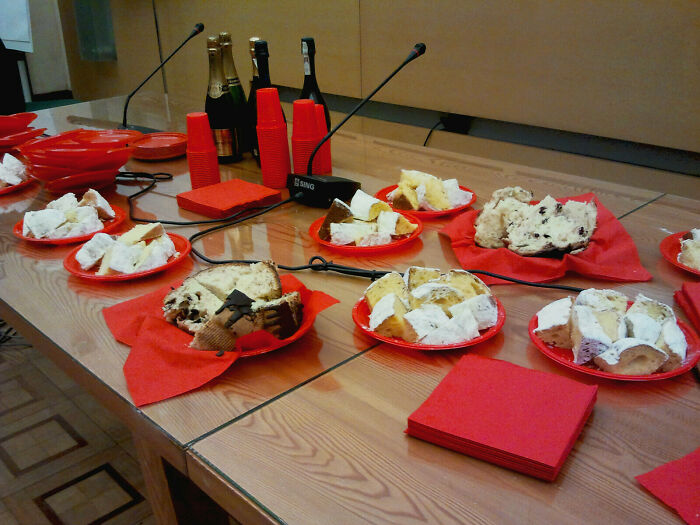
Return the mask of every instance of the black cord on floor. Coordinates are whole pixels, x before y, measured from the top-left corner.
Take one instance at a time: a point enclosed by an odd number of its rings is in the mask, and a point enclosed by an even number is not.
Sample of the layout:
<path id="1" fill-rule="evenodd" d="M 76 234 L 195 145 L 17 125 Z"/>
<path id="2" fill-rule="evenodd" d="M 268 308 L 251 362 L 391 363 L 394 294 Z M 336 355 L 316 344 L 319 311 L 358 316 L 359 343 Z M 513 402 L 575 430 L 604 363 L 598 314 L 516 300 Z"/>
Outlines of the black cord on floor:
<path id="1" fill-rule="evenodd" d="M 430 130 L 423 144 L 424 148 L 426 146 L 433 132 L 442 122 L 440 119 Z"/>

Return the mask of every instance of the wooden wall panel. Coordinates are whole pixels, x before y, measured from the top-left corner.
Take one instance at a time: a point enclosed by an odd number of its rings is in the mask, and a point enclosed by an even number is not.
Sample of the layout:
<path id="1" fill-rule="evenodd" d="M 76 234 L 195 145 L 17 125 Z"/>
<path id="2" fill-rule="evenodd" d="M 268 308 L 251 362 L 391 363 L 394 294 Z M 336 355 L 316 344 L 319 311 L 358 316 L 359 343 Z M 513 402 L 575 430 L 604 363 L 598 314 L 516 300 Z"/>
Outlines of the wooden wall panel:
<path id="1" fill-rule="evenodd" d="M 80 57 L 73 0 L 62 0 L 58 3 L 64 37 L 72 90 L 75 98 L 82 100 L 89 100 L 126 94 L 133 90 L 159 63 L 154 18 L 150 1 L 136 0 L 115 0 L 111 1 L 113 27 L 117 53 L 117 61 L 103 62 L 84 61 Z M 155 77 L 141 89 L 155 93 L 163 93 L 163 87 L 160 75 Z"/>
<path id="2" fill-rule="evenodd" d="M 203 107 L 207 87 L 208 67 L 205 40 L 207 36 L 226 30 L 232 32 L 234 59 L 238 72 L 247 92 L 251 74 L 250 60 L 248 50 L 248 37 L 257 36 L 268 41 L 270 53 L 270 68 L 272 83 L 301 88 L 303 81 L 303 64 L 300 52 L 300 39 L 305 36 L 315 37 L 317 50 L 316 61 L 317 77 L 322 91 L 356 97 L 360 96 L 360 54 L 359 5 L 357 0 L 337 0 L 330 2 L 321 0 L 291 1 L 257 0 L 253 2 L 166 0 L 157 0 L 156 4 L 164 50 L 174 48 L 189 32 L 196 22 L 202 22 L 205 26 L 204 34 L 191 43 L 166 67 L 170 96 L 201 100 Z"/>
<path id="3" fill-rule="evenodd" d="M 697 0 L 662 2 L 654 0 L 625 1 L 601 0 L 595 2 L 532 0 L 513 2 L 484 2 L 477 0 L 405 0 L 399 4 L 390 0 L 360 0 L 363 94 L 367 94 L 406 56 L 415 42 L 426 42 L 427 53 L 409 66 L 378 94 L 376 99 L 399 104 L 477 116 L 696 151 L 700 151 L 700 6 Z"/>

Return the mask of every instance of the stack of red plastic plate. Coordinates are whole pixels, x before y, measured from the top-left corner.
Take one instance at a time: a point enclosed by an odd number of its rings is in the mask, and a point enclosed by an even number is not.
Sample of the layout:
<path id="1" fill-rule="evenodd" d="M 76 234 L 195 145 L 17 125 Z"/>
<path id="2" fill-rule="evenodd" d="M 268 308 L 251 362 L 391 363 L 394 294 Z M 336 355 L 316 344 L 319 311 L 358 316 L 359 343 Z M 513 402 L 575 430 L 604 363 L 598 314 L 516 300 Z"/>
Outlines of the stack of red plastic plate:
<path id="1" fill-rule="evenodd" d="M 42 134 L 47 128 L 36 129 L 28 125 L 38 116 L 34 113 L 18 113 L 10 116 L 0 115 L 0 155 L 6 153 L 20 145 Z"/>
<path id="2" fill-rule="evenodd" d="M 28 170 L 31 176 L 44 182 L 47 189 L 54 193 L 79 192 L 89 188 L 100 189 L 113 183 L 119 170 L 132 156 L 134 148 L 128 145 L 142 136 L 141 132 L 130 130 L 86 130 L 80 129 L 66 132 L 48 138 L 31 140 L 19 147 L 19 151 L 29 162 Z"/>

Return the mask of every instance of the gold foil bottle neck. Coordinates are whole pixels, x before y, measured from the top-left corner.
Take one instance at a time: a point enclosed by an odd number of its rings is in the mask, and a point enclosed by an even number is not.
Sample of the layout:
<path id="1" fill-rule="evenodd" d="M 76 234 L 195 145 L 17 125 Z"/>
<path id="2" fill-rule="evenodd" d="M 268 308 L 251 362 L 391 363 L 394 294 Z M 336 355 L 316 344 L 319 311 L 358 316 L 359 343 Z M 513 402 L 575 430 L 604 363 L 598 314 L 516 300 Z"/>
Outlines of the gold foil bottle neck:
<path id="1" fill-rule="evenodd" d="M 230 45 L 232 42 L 231 34 L 228 32 L 220 32 L 219 35 L 218 40 L 219 44 L 223 45 L 228 44 Z"/>

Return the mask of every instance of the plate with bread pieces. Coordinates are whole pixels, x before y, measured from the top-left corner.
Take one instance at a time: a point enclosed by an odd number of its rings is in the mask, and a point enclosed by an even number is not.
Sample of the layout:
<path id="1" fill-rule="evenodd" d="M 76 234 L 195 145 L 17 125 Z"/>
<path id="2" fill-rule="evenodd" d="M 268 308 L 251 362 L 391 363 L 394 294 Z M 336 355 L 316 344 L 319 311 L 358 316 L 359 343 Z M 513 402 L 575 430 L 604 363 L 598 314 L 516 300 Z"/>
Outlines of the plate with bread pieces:
<path id="1" fill-rule="evenodd" d="M 687 271 L 696 275 L 700 275 L 700 228 L 696 228 L 691 230 L 672 234 L 664 238 L 660 244 L 660 251 L 663 257 L 670 263 L 677 267 Z"/>
<path id="2" fill-rule="evenodd" d="M 241 350 L 241 356 L 259 355 L 287 345 L 303 336 L 311 328 L 315 314 L 304 316 L 304 302 L 312 293 L 302 286 L 298 289 L 287 289 L 280 277 L 273 261 L 262 261 L 254 264 L 240 263 L 231 263 L 214 266 L 201 271 L 188 278 L 177 288 L 170 291 L 163 300 L 163 311 L 165 320 L 194 336 L 189 346 L 196 350 L 222 352 Z"/>
<path id="3" fill-rule="evenodd" d="M 505 310 L 499 300 L 492 295 L 490 290 L 478 277 L 464 270 L 451 270 L 443 273 L 438 269 L 412 266 L 402 275 L 397 272 L 390 272 L 372 283 L 365 291 L 364 295 L 355 305 L 352 312 L 353 320 L 361 331 L 373 338 L 403 348 L 427 351 L 455 349 L 475 345 L 491 338 L 499 332 L 505 321 Z"/>
<path id="4" fill-rule="evenodd" d="M 95 189 L 90 189 L 83 194 L 80 202 L 73 193 L 68 193 L 57 199 L 48 203 L 44 209 L 25 213 L 22 220 L 15 224 L 13 232 L 16 237 L 31 243 L 54 245 L 70 244 L 88 241 L 96 232 L 106 233 L 115 230 L 126 218 L 125 212 L 120 208 L 110 204 Z"/>
<path id="5" fill-rule="evenodd" d="M 349 205 L 338 199 L 334 200 L 327 214 L 313 222 L 309 229 L 309 235 L 318 243 L 337 252 L 353 255 L 371 254 L 403 246 L 418 238 L 424 228 L 421 221 L 414 216 L 393 211 L 387 203 L 369 195 L 361 190 L 357 190 Z"/>
<path id="6" fill-rule="evenodd" d="M 392 209 L 416 215 L 422 219 L 440 218 L 458 213 L 467 209 L 476 201 L 476 194 L 466 187 L 459 185 L 456 179 L 443 180 L 433 175 L 415 170 L 402 170 L 398 184 L 381 189 L 376 193 L 375 197 L 390 204 Z"/>
<path id="7" fill-rule="evenodd" d="M 0 151 L 0 195 L 16 191 L 31 184 L 35 180 L 29 177 L 25 164 L 21 160 L 8 153 L 3 155 Z"/>
<path id="8" fill-rule="evenodd" d="M 131 280 L 163 271 L 177 264 L 186 258 L 191 249 L 191 244 L 186 238 L 174 233 L 166 233 L 161 223 L 138 224 L 130 230 L 120 235 L 110 235 L 106 233 L 97 233 L 87 242 L 71 251 L 64 260 L 65 269 L 80 278 L 96 281 L 110 282 Z"/>
<path id="9" fill-rule="evenodd" d="M 665 379 L 683 374 L 697 364 L 700 359 L 700 338 L 688 325 L 677 319 L 671 307 L 639 293 L 632 302 L 623 294 L 614 290 L 592 289 L 583 290 L 575 297 L 568 297 L 552 302 L 544 307 L 531 319 L 528 327 L 531 340 L 542 353 L 560 364 L 586 374 L 611 379 L 627 381 L 648 381 Z"/>

